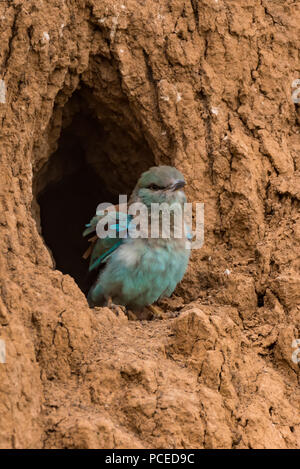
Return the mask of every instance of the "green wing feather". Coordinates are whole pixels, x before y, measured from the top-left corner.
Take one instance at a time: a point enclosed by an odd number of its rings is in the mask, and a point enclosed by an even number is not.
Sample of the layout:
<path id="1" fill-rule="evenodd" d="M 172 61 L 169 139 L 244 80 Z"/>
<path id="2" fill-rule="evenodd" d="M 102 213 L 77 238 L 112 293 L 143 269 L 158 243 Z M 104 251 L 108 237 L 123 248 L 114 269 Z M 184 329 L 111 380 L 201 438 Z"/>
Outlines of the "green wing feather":
<path id="1" fill-rule="evenodd" d="M 99 222 L 102 217 L 96 215 L 91 219 L 90 223 L 86 225 L 86 229 L 84 230 L 83 235 L 84 237 L 96 231 L 96 227 L 98 222 Z"/>
<path id="2" fill-rule="evenodd" d="M 126 214 L 122 212 L 112 212 L 107 214 L 106 213 L 108 226 L 110 230 L 114 230 L 115 235 L 114 237 L 108 236 L 104 238 L 98 238 L 94 244 L 91 255 L 89 267 L 89 272 L 99 267 L 101 263 L 106 262 L 111 254 L 122 244 L 124 238 L 118 235 L 125 230 L 127 231 L 128 227 L 131 217 Z M 87 236 L 96 231 L 97 223 L 104 217 L 96 215 L 91 220 L 84 231 L 82 236 Z"/>

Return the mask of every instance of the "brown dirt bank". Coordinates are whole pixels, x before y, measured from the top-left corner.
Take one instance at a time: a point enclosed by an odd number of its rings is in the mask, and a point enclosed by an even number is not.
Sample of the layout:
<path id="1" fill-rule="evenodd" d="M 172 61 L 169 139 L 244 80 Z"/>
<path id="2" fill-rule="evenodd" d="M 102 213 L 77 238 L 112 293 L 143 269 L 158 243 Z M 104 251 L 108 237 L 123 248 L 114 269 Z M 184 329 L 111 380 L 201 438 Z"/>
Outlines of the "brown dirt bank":
<path id="1" fill-rule="evenodd" d="M 292 102 L 292 82 L 300 77 L 299 51 L 300 3 L 280 0 L 117 0 L 9 0 L 0 2 L 1 60 L 0 105 L 1 138 L 0 159 L 0 338 L 6 342 L 7 364 L 0 364 L 0 447 L 32 448 L 300 448 L 300 417 L 299 364 L 292 361 L 293 341 L 300 338 L 300 214 L 300 171 L 299 104 Z M 80 257 L 84 247 L 79 233 L 100 200 L 115 200 L 118 193 L 129 193 L 141 171 L 153 164 L 173 164 L 186 174 L 189 201 L 205 202 L 205 247 L 194 252 L 188 273 L 171 301 L 166 304 L 166 320 L 134 322 L 121 315 L 117 318 L 108 308 L 89 310 L 84 294 L 86 268 Z"/>

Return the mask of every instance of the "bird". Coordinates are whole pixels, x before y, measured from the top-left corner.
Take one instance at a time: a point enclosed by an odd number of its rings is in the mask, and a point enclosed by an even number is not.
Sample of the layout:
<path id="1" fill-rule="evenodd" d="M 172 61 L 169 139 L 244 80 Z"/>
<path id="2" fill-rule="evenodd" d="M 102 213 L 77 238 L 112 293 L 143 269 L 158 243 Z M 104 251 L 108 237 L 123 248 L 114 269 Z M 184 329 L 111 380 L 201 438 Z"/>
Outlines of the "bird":
<path id="1" fill-rule="evenodd" d="M 182 235 L 178 238 L 174 233 L 174 215 L 170 223 L 171 228 L 166 237 L 162 237 L 161 220 L 161 212 L 159 212 L 159 236 L 154 238 L 150 234 L 154 222 L 151 218 L 151 204 L 165 204 L 170 208 L 178 205 L 182 210 L 187 200 L 184 192 L 185 180 L 181 172 L 172 166 L 161 165 L 153 167 L 142 173 L 129 199 L 127 210 L 137 202 L 147 209 L 146 214 L 148 225 L 147 236 L 138 238 L 128 235 L 133 218 L 120 206 L 115 206 L 116 210 L 111 217 L 112 223 L 110 227 L 116 228 L 115 236 L 99 238 L 95 235 L 91 238 L 92 244 L 83 257 L 87 258 L 90 254 L 90 262 L 89 271 L 100 269 L 97 279 L 88 292 L 87 299 L 90 307 L 110 305 L 119 305 L 129 309 L 135 313 L 140 312 L 145 308 L 149 307 L 153 314 L 160 315 L 152 304 L 163 298 L 170 297 L 186 272 L 190 256 L 191 229 L 182 218 L 180 222 L 182 226 Z M 87 236 L 97 231 L 97 225 L 103 216 L 96 214 L 86 226 L 83 235 Z M 110 218 L 110 213 L 108 213 L 108 225 Z M 125 230 L 127 236 L 121 235 Z"/>

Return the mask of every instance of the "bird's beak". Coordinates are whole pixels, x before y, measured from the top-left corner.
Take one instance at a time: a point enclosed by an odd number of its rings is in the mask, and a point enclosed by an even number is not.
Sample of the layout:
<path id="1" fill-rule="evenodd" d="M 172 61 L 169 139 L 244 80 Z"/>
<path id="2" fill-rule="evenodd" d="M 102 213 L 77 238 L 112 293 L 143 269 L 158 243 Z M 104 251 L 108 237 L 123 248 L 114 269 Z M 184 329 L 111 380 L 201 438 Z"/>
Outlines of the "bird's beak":
<path id="1" fill-rule="evenodd" d="M 185 185 L 185 181 L 183 180 L 178 180 L 174 182 L 175 183 L 171 185 L 170 189 L 171 191 L 175 191 L 184 187 Z"/>

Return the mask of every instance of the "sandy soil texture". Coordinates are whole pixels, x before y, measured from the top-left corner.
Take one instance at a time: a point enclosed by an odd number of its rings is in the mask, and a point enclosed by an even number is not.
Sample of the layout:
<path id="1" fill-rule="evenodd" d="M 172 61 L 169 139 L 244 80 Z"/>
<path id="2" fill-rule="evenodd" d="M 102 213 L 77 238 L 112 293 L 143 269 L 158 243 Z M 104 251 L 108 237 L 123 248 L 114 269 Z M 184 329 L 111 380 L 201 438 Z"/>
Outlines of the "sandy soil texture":
<path id="1" fill-rule="evenodd" d="M 19 448 L 300 448 L 300 411 L 299 368 L 296 339 L 300 339 L 300 135 L 300 106 L 295 81 L 300 78 L 299 46 L 300 28 L 300 3 L 286 0 L 6 0 L 0 2 L 0 124 L 0 338 L 6 345 L 6 364 L 0 363 L 0 447 Z M 87 246 L 80 233 L 99 202 L 130 192 L 141 172 L 153 164 L 173 164 L 185 174 L 189 201 L 205 203 L 205 243 L 201 250 L 194 250 L 188 272 L 170 301 L 164 303 L 165 319 L 152 321 L 129 321 L 122 312 L 118 316 L 107 308 L 89 309 L 86 300 L 86 262 L 80 257 Z"/>

